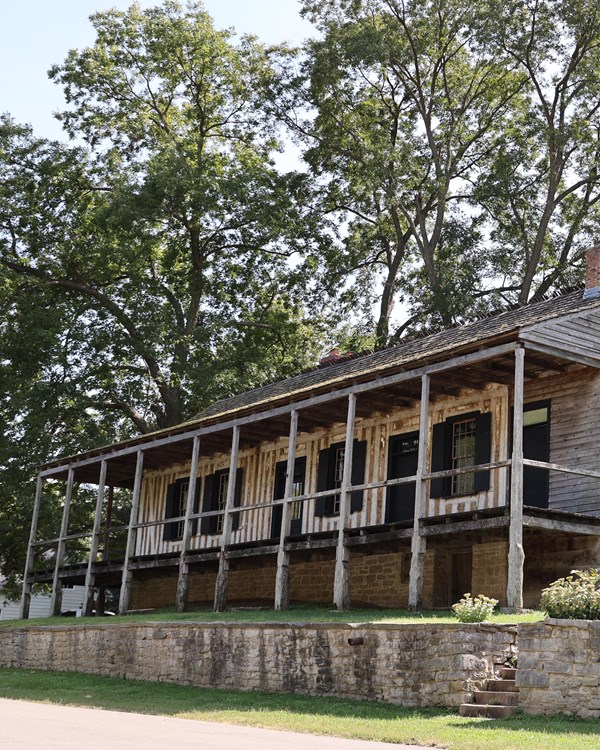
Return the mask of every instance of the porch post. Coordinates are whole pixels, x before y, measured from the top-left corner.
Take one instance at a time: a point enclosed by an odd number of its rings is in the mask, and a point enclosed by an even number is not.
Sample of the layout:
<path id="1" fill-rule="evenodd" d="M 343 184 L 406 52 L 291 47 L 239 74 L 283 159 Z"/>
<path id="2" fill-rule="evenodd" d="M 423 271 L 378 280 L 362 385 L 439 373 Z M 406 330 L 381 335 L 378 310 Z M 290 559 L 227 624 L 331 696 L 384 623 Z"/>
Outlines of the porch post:
<path id="1" fill-rule="evenodd" d="M 144 455 L 142 450 L 137 450 L 136 465 L 133 494 L 129 525 L 123 567 L 119 603 L 119 615 L 125 615 L 130 608 L 132 591 L 132 572 L 130 568 L 130 559 L 135 551 L 136 531 L 134 527 L 138 520 L 143 468 L 143 463 Z"/>
<path id="2" fill-rule="evenodd" d="M 34 551 L 33 545 L 36 540 L 37 530 L 41 501 L 43 486 L 43 478 L 38 475 L 30 532 L 29 542 L 23 579 L 21 604 L 20 607 L 20 619 L 27 619 L 29 616 L 32 584 L 28 581 L 28 577 L 32 570 L 33 565 Z"/>
<path id="3" fill-rule="evenodd" d="M 524 348 L 520 347 L 515 350 L 515 373 L 513 405 L 514 409 L 513 426 L 513 445 L 511 467 L 510 512 L 508 566 L 507 597 L 508 608 L 517 609 L 523 609 L 523 571 L 524 561 L 523 538 L 523 408 L 524 386 Z"/>
<path id="4" fill-rule="evenodd" d="M 193 513 L 194 501 L 196 492 L 200 444 L 200 436 L 195 436 L 193 440 L 192 455 L 184 525 L 180 556 L 176 603 L 177 612 L 184 612 L 187 606 L 189 589 L 189 563 L 187 560 L 187 554 L 191 545 L 192 529 L 193 525 L 190 517 Z"/>
<path id="5" fill-rule="evenodd" d="M 289 571 L 289 554 L 284 548 L 286 537 L 290 534 L 291 512 L 291 499 L 293 491 L 297 437 L 298 413 L 294 408 L 290 416 L 290 426 L 286 472 L 286 477 L 282 513 L 280 536 L 277 557 L 277 567 L 274 606 L 276 610 L 288 609 L 290 598 Z"/>
<path id="6" fill-rule="evenodd" d="M 66 540 L 63 538 L 67 536 L 70 507 L 72 498 L 74 481 L 74 469 L 69 467 L 67 482 L 61 525 L 57 547 L 50 606 L 50 616 L 56 616 L 60 615 L 62 599 L 62 582 L 59 578 L 59 573 L 64 561 L 66 546 Z"/>
<path id="7" fill-rule="evenodd" d="M 418 455 L 416 478 L 415 501 L 415 507 L 411 545 L 411 562 L 409 582 L 409 608 L 416 611 L 422 607 L 423 599 L 423 583 L 425 560 L 426 538 L 421 535 L 420 520 L 425 514 L 425 506 L 427 494 L 427 480 L 425 476 L 427 472 L 427 452 L 429 440 L 429 405 L 430 377 L 426 374 L 422 374 Z"/>
<path id="8" fill-rule="evenodd" d="M 226 547 L 228 546 L 231 534 L 232 518 L 232 511 L 234 500 L 240 430 L 239 425 L 234 425 L 233 432 L 226 500 L 223 519 L 223 525 L 219 557 L 219 567 L 215 589 L 214 611 L 219 612 L 224 610 L 227 604 L 227 597 L 229 566 L 229 561 L 226 556 Z"/>
<path id="9" fill-rule="evenodd" d="M 344 453 L 343 475 L 340 491 L 340 504 L 338 526 L 338 538 L 336 550 L 336 559 L 334 585 L 334 603 L 337 609 L 341 611 L 349 609 L 351 602 L 351 582 L 350 551 L 346 544 L 346 531 L 349 525 L 350 511 L 350 491 L 352 471 L 353 446 L 355 422 L 356 402 L 356 395 L 352 392 L 348 397 L 348 409 Z"/>
<path id="10" fill-rule="evenodd" d="M 95 576 L 93 568 L 97 560 L 100 538 L 100 531 L 102 511 L 104 499 L 107 468 L 107 460 L 103 459 L 101 463 L 94 522 L 84 588 L 83 605 L 83 612 L 84 616 L 91 616 L 94 602 L 94 593 L 93 588 L 95 584 Z"/>

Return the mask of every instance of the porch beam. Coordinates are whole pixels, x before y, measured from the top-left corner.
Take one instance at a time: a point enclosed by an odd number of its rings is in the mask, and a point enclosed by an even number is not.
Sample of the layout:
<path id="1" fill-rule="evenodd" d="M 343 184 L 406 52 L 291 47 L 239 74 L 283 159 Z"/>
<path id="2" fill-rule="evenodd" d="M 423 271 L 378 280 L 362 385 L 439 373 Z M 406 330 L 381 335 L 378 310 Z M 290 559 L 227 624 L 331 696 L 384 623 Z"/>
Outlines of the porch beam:
<path id="1" fill-rule="evenodd" d="M 600 536 L 600 526 L 591 524 L 555 519 L 545 518 L 528 515 L 524 515 L 523 520 L 523 526 L 529 528 L 537 528 L 545 530 L 563 532 L 573 534 L 579 534 L 593 536 Z"/>
<path id="2" fill-rule="evenodd" d="M 187 554 L 191 547 L 192 529 L 193 523 L 192 519 L 194 502 L 198 480 L 198 470 L 200 446 L 200 436 L 195 436 L 193 440 L 190 474 L 186 504 L 186 509 L 180 555 L 176 601 L 176 610 L 180 613 L 184 612 L 187 606 L 189 591 L 189 563 L 186 558 Z"/>
<path id="3" fill-rule="evenodd" d="M 430 379 L 429 374 L 423 373 L 421 383 L 421 394 L 418 451 L 415 498 L 415 505 L 413 529 L 411 544 L 411 561 L 409 577 L 409 608 L 416 611 L 422 607 L 423 595 L 423 582 L 425 562 L 426 539 L 421 532 L 420 519 L 425 516 L 425 507 L 427 496 L 427 454 L 429 439 L 429 413 Z"/>
<path id="4" fill-rule="evenodd" d="M 123 564 L 122 578 L 119 602 L 119 615 L 125 615 L 129 609 L 131 604 L 132 588 L 132 578 L 131 559 L 134 553 L 137 534 L 135 526 L 139 513 L 143 469 L 144 453 L 142 450 L 138 450 L 136 460 L 136 466 L 132 501 L 125 553 Z"/>
<path id="5" fill-rule="evenodd" d="M 226 554 L 226 548 L 230 541 L 232 522 L 232 512 L 234 499 L 240 436 L 240 427 L 237 423 L 233 428 L 227 491 L 223 520 L 223 525 L 219 555 L 219 568 L 215 588 L 214 611 L 219 612 L 223 611 L 227 605 L 228 592 L 229 560 Z"/>
<path id="6" fill-rule="evenodd" d="M 520 347 L 515 350 L 515 374 L 513 408 L 513 446 L 511 466 L 510 513 L 508 565 L 507 598 L 508 607 L 515 610 L 521 610 L 523 606 L 523 576 L 524 560 L 523 537 L 523 409 L 524 387 L 524 368 L 525 350 Z"/>
<path id="7" fill-rule="evenodd" d="M 34 548 L 36 539 L 44 479 L 38 474 L 34 503 L 27 554 L 23 578 L 22 593 L 20 607 L 20 619 L 28 619 L 30 608 L 32 583 L 28 580 L 33 568 L 34 554 Z"/>
<path id="8" fill-rule="evenodd" d="M 346 543 L 346 534 L 350 519 L 351 481 L 353 456 L 353 449 L 356 409 L 356 396 L 353 392 L 348 397 L 348 405 L 344 453 L 343 473 L 340 491 L 340 502 L 338 524 L 338 536 L 336 550 L 336 559 L 334 581 L 334 604 L 339 611 L 344 611 L 350 608 L 351 600 L 351 581 L 350 550 Z"/>
<path id="9" fill-rule="evenodd" d="M 84 616 L 91 616 L 94 608 L 94 590 L 95 582 L 94 567 L 97 559 L 100 540 L 102 511 L 104 499 L 107 469 L 107 460 L 103 460 L 101 463 L 93 530 L 91 539 L 89 556 L 84 587 L 83 604 L 83 612 Z"/>
<path id="10" fill-rule="evenodd" d="M 64 561 L 66 546 L 66 542 L 65 538 L 67 534 L 70 509 L 73 491 L 74 479 L 74 469 L 70 468 L 68 474 L 66 491 L 58 543 L 57 546 L 51 598 L 50 607 L 50 616 L 59 616 L 60 614 L 62 599 L 62 583 L 59 577 L 59 573 Z"/>
<path id="11" fill-rule="evenodd" d="M 290 532 L 291 520 L 291 504 L 293 492 L 297 442 L 298 412 L 295 408 L 291 413 L 290 420 L 288 450 L 286 474 L 279 544 L 277 554 L 277 565 L 274 608 L 278 610 L 288 609 L 290 601 L 289 558 L 289 553 L 285 548 L 285 541 Z"/>
<path id="12" fill-rule="evenodd" d="M 320 394 L 294 403 L 290 403 L 261 412 L 257 412 L 223 422 L 200 427 L 184 432 L 124 447 L 110 452 L 76 460 L 72 456 L 67 463 L 41 469 L 40 475 L 45 478 L 64 472 L 68 465 L 77 468 L 100 462 L 104 458 L 114 459 L 135 453 L 141 449 L 147 451 L 190 439 L 197 435 L 209 435 L 276 417 L 290 414 L 293 409 L 302 410 L 317 406 L 336 400 L 345 398 L 351 394 L 356 395 L 421 378 L 425 374 L 429 375 L 448 371 L 472 363 L 487 360 L 513 352 L 517 347 L 517 343 L 509 343 L 455 357 L 449 360 L 379 378 L 362 383 L 357 383 L 339 390 Z M 289 399 L 293 398 L 294 394 L 289 394 Z"/>

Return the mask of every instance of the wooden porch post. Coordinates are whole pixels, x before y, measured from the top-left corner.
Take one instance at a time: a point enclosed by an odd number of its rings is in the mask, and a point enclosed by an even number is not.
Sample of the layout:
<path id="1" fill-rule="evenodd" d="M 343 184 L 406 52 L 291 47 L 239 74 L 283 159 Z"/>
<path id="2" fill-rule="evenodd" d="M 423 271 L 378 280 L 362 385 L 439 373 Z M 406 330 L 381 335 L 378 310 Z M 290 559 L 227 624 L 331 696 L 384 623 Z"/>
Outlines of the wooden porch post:
<path id="1" fill-rule="evenodd" d="M 427 494 L 427 480 L 425 476 L 427 472 L 427 454 L 429 439 L 429 404 L 430 378 L 428 374 L 422 374 L 420 413 L 418 455 L 415 496 L 415 507 L 412 538 L 411 543 L 411 562 L 409 582 L 409 608 L 416 611 L 422 607 L 423 597 L 423 583 L 425 560 L 426 538 L 421 535 L 420 520 L 425 514 L 425 506 Z"/>
<path id="2" fill-rule="evenodd" d="M 507 601 L 508 607 L 518 610 L 523 608 L 523 571 L 524 561 L 523 538 L 523 408 L 524 386 L 524 348 L 520 347 L 515 350 L 515 373 L 513 405 L 514 409 L 513 424 L 513 445 L 511 467 L 510 511 L 508 566 Z"/>
<path id="3" fill-rule="evenodd" d="M 59 577 L 59 573 L 64 561 L 66 546 L 66 542 L 64 538 L 67 534 L 70 509 L 73 491 L 74 479 L 74 469 L 69 468 L 67 482 L 61 525 L 57 547 L 54 573 L 53 578 L 50 612 L 51 616 L 56 616 L 60 615 L 62 599 L 62 583 Z"/>
<path id="4" fill-rule="evenodd" d="M 226 547 L 228 546 L 231 534 L 232 518 L 232 511 L 234 500 L 239 444 L 240 429 L 238 425 L 234 425 L 233 432 L 226 501 L 225 505 L 219 557 L 219 567 L 215 589 L 214 611 L 219 612 L 223 611 L 227 604 L 227 597 L 229 566 L 229 561 L 226 556 Z"/>
<path id="5" fill-rule="evenodd" d="M 348 527 L 350 515 L 350 489 L 351 483 L 356 404 L 356 395 L 352 392 L 348 397 L 348 407 L 344 453 L 343 475 L 340 491 L 340 502 L 338 526 L 338 538 L 336 550 L 336 559 L 334 585 L 334 604 L 338 610 L 343 611 L 350 608 L 351 600 L 351 582 L 350 551 L 346 544 L 346 531 Z"/>
<path id="6" fill-rule="evenodd" d="M 107 460 L 103 459 L 101 463 L 94 522 L 84 588 L 83 607 L 83 612 L 84 616 L 91 616 L 94 606 L 94 594 L 95 576 L 93 568 L 97 560 L 100 538 L 100 533 L 102 510 L 104 499 L 107 468 Z"/>
<path id="7" fill-rule="evenodd" d="M 119 602 L 119 615 L 125 615 L 130 608 L 132 591 L 132 572 L 130 568 L 130 559 L 135 551 L 136 531 L 134 527 L 137 522 L 139 511 L 143 470 L 143 463 L 144 455 L 142 450 L 137 450 L 136 465 L 133 494 L 129 525 L 123 566 L 121 586 Z"/>
<path id="8" fill-rule="evenodd" d="M 20 607 L 20 619 L 27 619 L 29 616 L 32 584 L 28 581 L 28 577 L 32 570 L 33 565 L 34 551 L 33 545 L 36 540 L 37 530 L 43 487 L 43 478 L 38 476 L 30 531 L 30 535 L 23 579 L 21 604 Z"/>
<path id="9" fill-rule="evenodd" d="M 286 472 L 286 478 L 283 503 L 280 536 L 277 558 L 277 568 L 274 606 L 276 610 L 288 609 L 290 598 L 289 573 L 289 554 L 284 548 L 286 537 L 290 534 L 291 512 L 291 499 L 293 492 L 298 419 L 298 412 L 294 409 L 290 416 L 290 426 Z"/>
<path id="10" fill-rule="evenodd" d="M 190 517 L 193 513 L 194 503 L 196 492 L 200 445 L 200 436 L 195 436 L 193 440 L 192 455 L 184 525 L 180 557 L 176 602 L 176 606 L 177 612 L 184 612 L 187 606 L 189 589 L 189 563 L 186 558 L 191 545 L 192 529 L 193 525 Z"/>

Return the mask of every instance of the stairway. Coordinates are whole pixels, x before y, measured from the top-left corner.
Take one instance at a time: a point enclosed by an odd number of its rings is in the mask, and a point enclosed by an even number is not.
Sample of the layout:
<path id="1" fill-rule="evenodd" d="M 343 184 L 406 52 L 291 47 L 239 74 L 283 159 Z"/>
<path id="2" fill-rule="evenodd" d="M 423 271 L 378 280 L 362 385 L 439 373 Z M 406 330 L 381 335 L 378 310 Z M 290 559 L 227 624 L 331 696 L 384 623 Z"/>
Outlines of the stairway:
<path id="1" fill-rule="evenodd" d="M 499 671 L 499 678 L 488 679 L 484 690 L 478 690 L 473 693 L 473 702 L 460 705 L 459 715 L 466 717 L 503 718 L 516 714 L 518 710 L 519 698 L 518 688 L 516 686 L 516 668 L 502 667 Z"/>

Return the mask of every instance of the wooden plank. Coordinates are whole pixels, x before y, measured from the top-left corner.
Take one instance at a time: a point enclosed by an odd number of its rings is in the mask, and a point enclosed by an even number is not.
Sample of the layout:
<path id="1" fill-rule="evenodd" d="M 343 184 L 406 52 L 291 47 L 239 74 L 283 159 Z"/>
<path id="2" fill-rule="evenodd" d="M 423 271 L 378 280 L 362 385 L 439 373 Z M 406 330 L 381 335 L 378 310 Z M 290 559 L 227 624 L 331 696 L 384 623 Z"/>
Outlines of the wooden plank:
<path id="1" fill-rule="evenodd" d="M 94 520 L 94 525 L 92 535 L 85 580 L 83 602 L 83 612 L 84 616 L 91 616 L 94 608 L 94 589 L 95 581 L 93 571 L 93 567 L 97 560 L 100 539 L 102 516 L 102 511 L 104 499 L 107 468 L 107 460 L 102 460 L 101 465 Z"/>
<path id="2" fill-rule="evenodd" d="M 62 473 L 70 467 L 77 468 L 100 462 L 104 458 L 112 460 L 135 453 L 142 447 L 144 452 L 175 443 L 193 439 L 194 436 L 210 435 L 275 417 L 289 415 L 294 408 L 300 410 L 317 406 L 355 394 L 355 395 L 416 379 L 426 374 L 442 373 L 471 363 L 492 359 L 515 350 L 517 343 L 508 343 L 447 359 L 441 362 L 373 379 L 363 383 L 357 383 L 347 387 L 316 395 L 294 403 L 292 400 L 296 394 L 286 394 L 285 398 L 290 399 L 290 403 L 260 412 L 255 411 L 245 416 L 230 418 L 223 422 L 197 427 L 178 433 L 144 440 L 140 439 L 133 444 L 106 451 L 97 455 L 81 457 L 73 456 L 54 466 L 41 467 L 40 476 L 47 477 Z M 261 405 L 256 404 L 251 407 L 255 410 Z"/>
<path id="3" fill-rule="evenodd" d="M 74 469 L 69 469 L 60 531 L 56 554 L 55 565 L 50 606 L 50 612 L 51 616 L 59 616 L 60 614 L 62 599 L 62 584 L 59 579 L 59 572 L 63 565 L 66 547 L 66 542 L 64 538 L 67 534 L 70 509 L 72 498 L 74 482 Z"/>
<path id="4" fill-rule="evenodd" d="M 223 611 L 227 604 L 229 565 L 225 552 L 231 536 L 232 517 L 235 489 L 240 437 L 240 428 L 237 424 L 233 429 L 228 480 L 227 493 L 224 514 L 219 557 L 219 569 L 215 588 L 214 611 L 219 612 Z"/>
<path id="5" fill-rule="evenodd" d="M 296 453 L 297 447 L 298 411 L 294 409 L 291 413 L 290 420 L 287 463 L 281 526 L 277 557 L 277 566 L 274 607 L 277 611 L 289 608 L 290 596 L 289 567 L 289 554 L 285 548 L 285 541 L 290 532 L 291 516 L 291 503 L 293 492 Z"/>
<path id="6" fill-rule="evenodd" d="M 412 527 L 409 528 L 405 528 L 373 533 L 365 529 L 365 533 L 358 536 L 349 536 L 346 542 L 349 547 L 376 544 L 403 539 L 412 539 L 413 531 Z"/>
<path id="7" fill-rule="evenodd" d="M 345 537 L 349 522 L 350 514 L 350 498 L 351 476 L 353 457 L 353 446 L 355 426 L 356 404 L 356 395 L 351 393 L 348 397 L 348 406 L 344 452 L 343 475 L 340 490 L 340 501 L 338 522 L 333 601 L 338 611 L 345 611 L 350 608 L 351 598 L 351 583 L 350 552 L 345 543 Z"/>
<path id="8" fill-rule="evenodd" d="M 430 377 L 426 374 L 422 374 L 417 468 L 415 498 L 415 505 L 414 520 L 411 543 L 411 561 L 409 579 L 409 596 L 408 601 L 410 609 L 417 610 L 422 607 L 424 570 L 425 564 L 426 538 L 422 534 L 419 519 L 425 515 L 428 485 L 427 474 L 427 453 L 429 441 L 429 411 Z"/>
<path id="9" fill-rule="evenodd" d="M 509 517 L 505 516 L 495 516 L 497 517 L 475 519 L 468 521 L 451 521 L 447 524 L 429 525 L 423 527 L 421 531 L 422 535 L 426 537 L 439 536 L 463 533 L 471 531 L 479 531 L 507 527 L 510 523 Z"/>
<path id="10" fill-rule="evenodd" d="M 23 578 L 22 593 L 20 607 L 20 619 L 28 619 L 30 610 L 31 596 L 31 590 L 32 586 L 29 579 L 32 571 L 34 558 L 34 547 L 36 539 L 44 479 L 38 474 L 35 495 L 26 560 Z"/>
<path id="11" fill-rule="evenodd" d="M 136 458 L 136 467 L 133 494 L 124 560 L 118 611 L 120 615 L 124 615 L 130 607 L 132 590 L 132 574 L 130 564 L 130 560 L 133 555 L 135 547 L 136 531 L 134 526 L 138 518 L 143 468 L 144 451 L 138 450 Z"/>
<path id="12" fill-rule="evenodd" d="M 534 339 L 524 339 L 528 349 L 544 353 L 553 356 L 582 364 L 596 368 L 600 367 L 600 358 L 591 357 L 589 352 L 585 352 L 576 347 L 571 347 L 567 350 L 556 346 L 554 340 L 550 339 L 544 340 L 540 338 Z"/>
<path id="13" fill-rule="evenodd" d="M 523 515 L 523 526 L 530 528 L 536 528 L 573 534 L 578 534 L 596 536 L 600 536 L 600 526 L 596 525 L 558 519 L 543 518 L 529 515 Z"/>
<path id="14" fill-rule="evenodd" d="M 176 600 L 176 608 L 177 612 L 184 612 L 187 606 L 189 587 L 189 566 L 186 560 L 186 555 L 191 546 L 192 524 L 192 516 L 198 478 L 198 469 L 200 445 L 200 436 L 195 436 L 193 440 L 191 466 L 186 505 L 186 510 L 180 556 Z"/>
<path id="15" fill-rule="evenodd" d="M 515 381 L 514 390 L 513 443 L 511 477 L 510 512 L 508 565 L 507 599 L 508 607 L 517 610 L 523 609 L 523 571 L 524 561 L 523 538 L 523 405 L 524 383 L 524 348 L 518 348 L 515 352 Z"/>
<path id="16" fill-rule="evenodd" d="M 529 466 L 536 467 L 553 471 L 586 477 L 595 478 L 600 478 L 600 472 L 587 469 L 566 467 L 566 466 L 554 463 L 534 460 L 532 459 L 523 459 L 523 464 Z M 598 455 L 596 450 L 595 455 Z"/>

